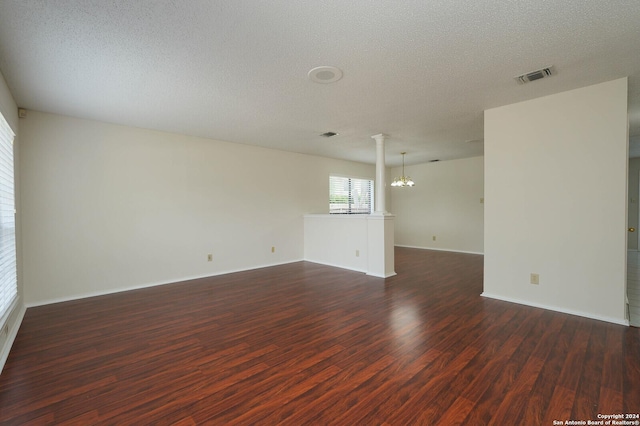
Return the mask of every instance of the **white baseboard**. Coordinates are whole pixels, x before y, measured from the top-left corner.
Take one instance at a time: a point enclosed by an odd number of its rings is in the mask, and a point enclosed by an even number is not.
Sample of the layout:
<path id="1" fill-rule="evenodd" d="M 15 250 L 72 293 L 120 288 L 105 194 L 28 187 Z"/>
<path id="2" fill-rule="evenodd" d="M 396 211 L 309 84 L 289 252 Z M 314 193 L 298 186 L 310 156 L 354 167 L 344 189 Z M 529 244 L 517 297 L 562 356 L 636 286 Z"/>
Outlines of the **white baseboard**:
<path id="1" fill-rule="evenodd" d="M 369 276 L 380 278 L 388 278 L 397 275 L 395 271 L 391 273 L 385 275 L 372 273 L 368 273 L 366 269 L 360 269 L 352 268 L 347 266 L 334 264 L 325 262 L 318 261 L 306 259 L 304 261 L 308 262 L 336 268 L 343 269 L 351 271 L 365 274 Z"/>
<path id="2" fill-rule="evenodd" d="M 187 281 L 212 277 L 234 273 L 247 271 L 282 265 L 303 261 L 303 259 L 299 259 L 284 262 L 269 264 L 242 269 L 228 270 L 206 275 L 202 275 L 178 278 L 169 281 L 165 281 L 132 286 L 124 288 L 115 289 L 86 293 L 65 297 L 32 302 L 26 304 L 27 308 L 65 302 L 106 295 L 141 289 Z"/>
<path id="3" fill-rule="evenodd" d="M 1 373 L 8 358 L 11 349 L 23 320 L 24 316 L 26 312 L 26 306 L 23 304 L 21 304 L 16 318 L 4 344 L 0 352 L 0 373 Z"/>
<path id="4" fill-rule="evenodd" d="M 371 273 L 367 273 L 368 276 L 371 276 L 379 278 L 388 278 L 396 275 L 398 274 L 394 271 L 395 272 L 384 275 L 375 274 Z"/>
<path id="5" fill-rule="evenodd" d="M 367 273 L 367 271 L 363 269 L 357 269 L 348 267 L 343 265 L 339 265 L 325 262 L 322 262 L 314 260 L 304 259 L 305 262 L 308 262 L 322 265 L 327 266 L 343 269 L 361 273 Z"/>
<path id="6" fill-rule="evenodd" d="M 484 253 L 480 252 L 466 251 L 453 249 L 443 248 L 426 247 L 416 246 L 404 245 L 396 244 L 395 247 L 411 248 L 416 249 L 429 250 L 442 251 L 460 253 L 469 254 L 484 255 Z"/>
<path id="7" fill-rule="evenodd" d="M 629 326 L 629 321 L 616 318 L 597 315 L 589 312 L 579 311 L 564 308 L 556 306 L 546 305 L 513 298 L 505 297 L 483 292 L 481 296 L 493 299 L 529 306 L 577 316 L 608 322 L 625 326 Z"/>

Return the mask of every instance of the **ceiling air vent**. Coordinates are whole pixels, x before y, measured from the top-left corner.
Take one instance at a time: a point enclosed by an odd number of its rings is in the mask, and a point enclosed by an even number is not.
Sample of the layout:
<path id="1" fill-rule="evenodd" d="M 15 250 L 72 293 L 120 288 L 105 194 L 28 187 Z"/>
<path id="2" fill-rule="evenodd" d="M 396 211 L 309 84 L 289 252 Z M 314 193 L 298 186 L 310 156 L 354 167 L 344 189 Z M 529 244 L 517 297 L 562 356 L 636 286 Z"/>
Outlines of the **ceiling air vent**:
<path id="1" fill-rule="evenodd" d="M 338 133 L 332 132 L 326 132 L 320 135 L 320 136 L 328 138 L 338 135 Z"/>
<path id="2" fill-rule="evenodd" d="M 534 71 L 515 77 L 516 81 L 520 84 L 523 84 L 537 80 L 548 77 L 554 74 L 553 65 L 539 70 Z"/>

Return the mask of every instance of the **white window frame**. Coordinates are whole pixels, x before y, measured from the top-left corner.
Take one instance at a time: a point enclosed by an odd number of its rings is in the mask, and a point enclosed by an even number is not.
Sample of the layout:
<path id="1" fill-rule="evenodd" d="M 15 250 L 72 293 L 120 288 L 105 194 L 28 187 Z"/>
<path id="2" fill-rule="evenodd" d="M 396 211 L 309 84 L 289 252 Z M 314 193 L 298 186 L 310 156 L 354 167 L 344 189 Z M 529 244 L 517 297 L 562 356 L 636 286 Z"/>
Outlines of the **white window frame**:
<path id="1" fill-rule="evenodd" d="M 17 301 L 17 281 L 15 225 L 15 195 L 14 156 L 13 143 L 15 136 L 13 131 L 2 114 L 0 114 L 0 327 L 4 327 Z"/>
<path id="2" fill-rule="evenodd" d="M 329 179 L 329 214 L 336 214 L 354 215 L 358 214 L 372 214 L 374 207 L 374 180 L 365 178 L 330 174 Z M 341 203 L 336 202 L 336 197 L 345 197 L 345 202 Z M 367 187 L 368 191 L 363 194 L 359 192 Z M 364 210 L 363 205 L 368 205 L 368 209 Z"/>

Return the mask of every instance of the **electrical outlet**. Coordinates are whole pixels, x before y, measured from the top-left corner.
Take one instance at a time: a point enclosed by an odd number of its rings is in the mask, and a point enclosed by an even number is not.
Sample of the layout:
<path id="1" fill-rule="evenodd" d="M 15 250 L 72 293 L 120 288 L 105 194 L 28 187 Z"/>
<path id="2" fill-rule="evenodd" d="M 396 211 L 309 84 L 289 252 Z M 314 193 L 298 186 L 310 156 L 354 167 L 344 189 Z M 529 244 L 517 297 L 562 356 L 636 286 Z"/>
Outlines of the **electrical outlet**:
<path id="1" fill-rule="evenodd" d="M 432 236 L 432 240 L 435 241 L 436 241 L 436 236 L 434 236 L 436 235 Z"/>
<path id="2" fill-rule="evenodd" d="M 356 257 L 359 257 L 360 253 L 359 250 L 356 250 L 355 253 Z"/>
<path id="3" fill-rule="evenodd" d="M 207 258 L 208 262 L 211 262 L 213 260 L 213 256 L 212 254 L 208 254 Z"/>
<path id="4" fill-rule="evenodd" d="M 272 246 L 271 248 L 271 252 L 274 253 L 275 253 L 275 246 Z"/>
<path id="5" fill-rule="evenodd" d="M 535 285 L 539 285 L 539 274 L 533 273 L 531 273 L 530 276 L 530 283 Z"/>

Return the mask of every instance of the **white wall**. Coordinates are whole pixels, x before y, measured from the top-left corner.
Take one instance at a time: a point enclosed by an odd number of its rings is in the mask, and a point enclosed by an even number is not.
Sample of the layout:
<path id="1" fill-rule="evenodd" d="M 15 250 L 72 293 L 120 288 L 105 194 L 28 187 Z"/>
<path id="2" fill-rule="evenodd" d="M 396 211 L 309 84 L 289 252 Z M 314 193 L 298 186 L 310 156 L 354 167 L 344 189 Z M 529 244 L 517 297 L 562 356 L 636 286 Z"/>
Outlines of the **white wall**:
<path id="1" fill-rule="evenodd" d="M 640 233 L 639 226 L 640 228 L 639 219 L 639 188 L 640 166 L 640 158 L 633 158 L 629 160 L 628 183 L 628 227 L 632 227 L 636 229 L 636 232 L 628 234 L 628 250 L 638 250 L 638 236 Z"/>
<path id="2" fill-rule="evenodd" d="M 391 188 L 392 206 L 392 213 L 396 215 L 395 226 L 395 245 L 402 246 L 477 253 L 483 253 L 484 207 L 480 200 L 484 197 L 484 181 L 483 156 L 464 159 L 436 162 L 405 167 L 405 174 L 409 175 L 417 184 L 411 188 Z M 390 175 L 391 179 L 402 174 L 402 167 L 391 169 Z"/>
<path id="3" fill-rule="evenodd" d="M 19 166 L 20 150 L 19 123 L 17 106 L 2 75 L 0 73 L 0 112 L 12 129 L 16 136 L 14 140 L 15 180 L 15 185 L 16 209 L 18 213 L 16 216 L 16 237 L 17 273 L 18 279 L 17 283 L 18 295 L 17 305 L 10 311 L 6 319 L 6 325 L 8 325 L 8 333 L 6 334 L 0 330 L 0 371 L 1 371 L 7 358 L 9 351 L 17 333 L 25 312 L 21 267 L 22 265 L 20 238 L 21 238 L 20 195 Z"/>
<path id="4" fill-rule="evenodd" d="M 626 78 L 485 111 L 485 245 L 484 296 L 493 297 L 619 323 L 625 323 L 626 232 L 627 138 L 627 82 Z M 539 285 L 530 285 L 530 273 L 539 273 Z"/>
<path id="5" fill-rule="evenodd" d="M 21 121 L 22 152 L 24 288 L 27 305 L 34 305 L 211 275 L 295 261 L 303 259 L 303 215 L 307 213 L 328 213 L 328 178 L 331 173 L 374 178 L 375 166 L 115 125 L 30 111 L 28 117 Z M 213 253 L 213 262 L 207 262 L 207 253 Z"/>
<path id="6" fill-rule="evenodd" d="M 323 215 L 313 214 L 304 216 L 304 259 L 313 262 L 363 272 L 369 275 L 381 278 L 385 278 L 395 275 L 394 242 L 394 216 L 373 214 L 369 215 Z"/>
<path id="7" fill-rule="evenodd" d="M 304 219 L 304 258 L 309 261 L 366 273 L 368 268 L 367 264 L 368 254 L 368 215 L 307 215 Z"/>

